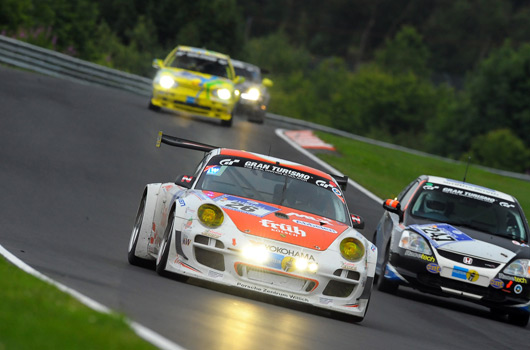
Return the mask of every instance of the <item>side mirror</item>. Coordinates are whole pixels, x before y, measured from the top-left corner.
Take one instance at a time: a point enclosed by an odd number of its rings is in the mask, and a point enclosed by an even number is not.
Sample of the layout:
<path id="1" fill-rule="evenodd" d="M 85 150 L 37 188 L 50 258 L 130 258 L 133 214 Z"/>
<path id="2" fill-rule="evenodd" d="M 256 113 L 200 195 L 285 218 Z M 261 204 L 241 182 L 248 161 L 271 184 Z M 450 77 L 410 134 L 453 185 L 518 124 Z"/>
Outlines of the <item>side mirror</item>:
<path id="1" fill-rule="evenodd" d="M 195 179 L 195 177 L 186 175 L 180 175 L 176 178 L 175 183 L 177 185 L 186 188 L 191 188 Z"/>
<path id="2" fill-rule="evenodd" d="M 241 76 L 236 76 L 233 81 L 235 85 L 236 84 L 240 84 L 244 82 L 245 82 L 245 77 Z"/>
<path id="3" fill-rule="evenodd" d="M 352 223 L 352 227 L 358 229 L 364 229 L 365 223 L 362 217 L 354 214 L 351 214 Z"/>
<path id="4" fill-rule="evenodd" d="M 403 211 L 401 210 L 401 206 L 399 201 L 391 199 L 388 199 L 383 202 L 383 208 L 389 212 L 397 214 L 399 217 L 400 223 L 403 219 Z"/>
<path id="5" fill-rule="evenodd" d="M 152 65 L 153 68 L 158 69 L 162 68 L 164 66 L 163 61 L 164 60 L 158 59 L 154 59 Z"/>
<path id="6" fill-rule="evenodd" d="M 264 78 L 262 81 L 262 85 L 266 87 L 272 87 L 274 85 L 272 80 L 268 78 Z"/>

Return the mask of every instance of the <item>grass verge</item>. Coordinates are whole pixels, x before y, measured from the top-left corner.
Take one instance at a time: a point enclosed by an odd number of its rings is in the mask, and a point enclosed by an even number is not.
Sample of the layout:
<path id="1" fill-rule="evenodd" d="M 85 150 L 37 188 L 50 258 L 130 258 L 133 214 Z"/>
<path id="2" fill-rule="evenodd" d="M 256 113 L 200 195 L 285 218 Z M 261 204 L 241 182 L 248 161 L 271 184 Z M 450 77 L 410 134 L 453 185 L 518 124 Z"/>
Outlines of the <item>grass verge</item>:
<path id="1" fill-rule="evenodd" d="M 421 174 L 441 176 L 459 180 L 463 180 L 467 165 L 429 157 L 412 154 L 321 132 L 316 132 L 317 136 L 326 142 L 334 145 L 338 153 L 321 153 L 317 156 L 379 197 L 383 199 L 396 197 L 403 188 Z M 517 198 L 524 210 L 526 217 L 530 218 L 530 182 L 495 174 L 474 166 L 470 165 L 467 174 L 466 181 L 513 195 Z"/>
<path id="2" fill-rule="evenodd" d="M 54 286 L 39 279 L 21 270 L 7 261 L 4 257 L 0 256 L 0 300 L 2 300 L 0 308 L 0 350 L 15 349 L 156 349 L 153 345 L 140 338 L 128 325 L 124 317 L 117 314 L 107 314 L 94 311 L 67 294 L 62 292 Z"/>

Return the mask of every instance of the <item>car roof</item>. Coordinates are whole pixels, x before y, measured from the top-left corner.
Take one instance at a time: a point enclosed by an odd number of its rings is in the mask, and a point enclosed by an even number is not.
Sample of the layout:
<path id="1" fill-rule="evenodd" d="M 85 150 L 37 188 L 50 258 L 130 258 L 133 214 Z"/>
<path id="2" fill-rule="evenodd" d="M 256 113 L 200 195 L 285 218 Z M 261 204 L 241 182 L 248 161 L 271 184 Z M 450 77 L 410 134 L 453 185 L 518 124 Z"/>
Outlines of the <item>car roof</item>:
<path id="1" fill-rule="evenodd" d="M 198 54 L 203 55 L 219 58 L 223 59 L 230 60 L 230 57 L 228 55 L 213 51 L 201 48 L 192 47 L 188 46 L 184 46 L 180 45 L 179 47 L 178 45 L 178 50 L 181 51 L 193 52 Z"/>
<path id="2" fill-rule="evenodd" d="M 470 183 L 447 178 L 436 176 L 431 175 L 427 175 L 427 181 L 433 183 L 452 187 L 464 190 L 467 190 L 482 194 L 491 196 L 505 200 L 510 201 L 516 201 L 514 197 L 508 194 L 492 189 Z"/>
<path id="3" fill-rule="evenodd" d="M 233 66 L 239 68 L 246 68 L 250 70 L 258 70 L 259 72 L 260 68 L 258 66 L 250 63 L 234 59 L 231 59 Z"/>
<path id="4" fill-rule="evenodd" d="M 219 154 L 224 155 L 237 157 L 244 158 L 251 160 L 260 161 L 280 165 L 284 167 L 288 167 L 293 169 L 335 181 L 335 179 L 329 174 L 314 168 L 307 166 L 294 162 L 279 158 L 256 153 L 239 150 L 223 148 L 219 150 Z"/>

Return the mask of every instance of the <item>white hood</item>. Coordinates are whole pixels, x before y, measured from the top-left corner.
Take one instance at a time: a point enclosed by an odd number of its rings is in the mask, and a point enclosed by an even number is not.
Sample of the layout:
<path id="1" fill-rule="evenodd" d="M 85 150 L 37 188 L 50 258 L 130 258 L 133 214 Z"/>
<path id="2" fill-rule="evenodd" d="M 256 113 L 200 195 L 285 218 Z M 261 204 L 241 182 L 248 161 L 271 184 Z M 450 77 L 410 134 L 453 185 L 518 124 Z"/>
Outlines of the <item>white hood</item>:
<path id="1" fill-rule="evenodd" d="M 446 244 L 437 249 L 456 253 L 471 257 L 481 258 L 487 260 L 505 264 L 511 260 L 516 254 L 509 250 L 486 242 L 475 240 L 470 240 L 466 241 L 459 241 Z"/>

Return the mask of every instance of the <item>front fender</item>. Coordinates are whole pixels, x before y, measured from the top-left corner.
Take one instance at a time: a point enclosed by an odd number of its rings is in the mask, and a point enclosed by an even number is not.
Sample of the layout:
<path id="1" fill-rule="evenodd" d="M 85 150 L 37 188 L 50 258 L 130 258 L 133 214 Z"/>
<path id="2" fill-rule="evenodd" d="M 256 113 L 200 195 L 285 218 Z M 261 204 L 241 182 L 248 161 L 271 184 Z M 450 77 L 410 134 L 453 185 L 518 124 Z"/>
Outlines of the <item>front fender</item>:
<path id="1" fill-rule="evenodd" d="M 142 222 L 140 227 L 139 234 L 136 247 L 135 255 L 140 258 L 147 259 L 152 259 L 148 251 L 149 238 L 151 234 L 156 205 L 159 191 L 162 184 L 160 182 L 155 184 L 148 184 L 144 190 L 143 195 L 146 196 L 146 202 Z"/>

